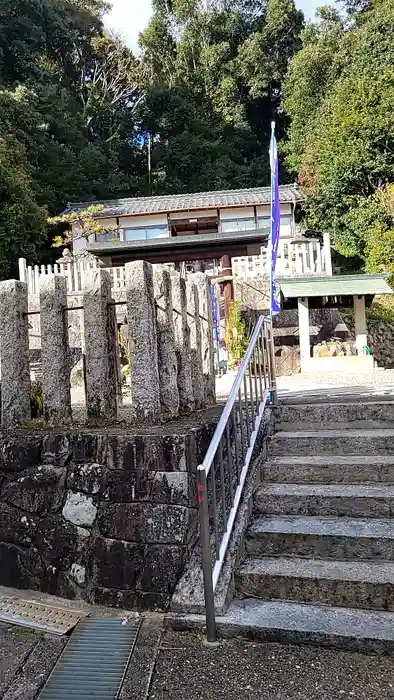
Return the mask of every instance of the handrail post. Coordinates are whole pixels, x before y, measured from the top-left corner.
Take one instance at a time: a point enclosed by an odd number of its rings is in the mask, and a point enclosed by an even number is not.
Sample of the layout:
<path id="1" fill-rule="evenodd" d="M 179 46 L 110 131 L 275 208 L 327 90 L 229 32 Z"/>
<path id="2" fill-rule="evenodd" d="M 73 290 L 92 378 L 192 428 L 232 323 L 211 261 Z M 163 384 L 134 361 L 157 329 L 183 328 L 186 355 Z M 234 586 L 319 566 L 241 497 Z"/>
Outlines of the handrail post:
<path id="1" fill-rule="evenodd" d="M 278 405 L 277 389 L 276 372 L 276 366 L 274 346 L 273 327 L 272 320 L 265 319 L 265 324 L 267 344 L 268 358 L 268 363 L 269 381 L 271 400 L 273 405 L 276 406 Z"/>
<path id="2" fill-rule="evenodd" d="M 223 566 L 241 501 L 265 407 L 269 402 L 277 406 L 277 391 L 272 327 L 272 321 L 261 315 L 255 327 L 234 383 L 205 456 L 197 471 L 197 485 L 200 531 L 200 540 L 204 590 L 207 639 L 209 643 L 216 643 L 217 633 L 215 615 L 215 592 Z M 219 464 L 220 469 L 220 478 L 222 486 L 223 526 L 219 523 L 216 496 L 216 480 L 215 468 Z M 264 391 L 260 380 L 260 395 L 258 389 L 256 355 L 261 344 L 261 359 L 264 375 Z M 239 448 L 234 442 L 239 439 L 237 429 L 230 430 L 230 421 L 235 426 L 240 425 L 242 445 L 241 458 Z M 224 475 L 223 449 L 223 439 L 226 445 L 227 490 Z M 212 491 L 212 509 L 209 503 L 208 485 L 210 476 Z M 249 371 L 250 404 L 249 404 L 246 380 L 247 371 Z M 255 390 L 253 396 L 252 367 L 255 371 Z M 243 421 L 246 420 L 246 446 L 244 442 Z M 242 407 L 242 382 L 245 388 L 244 407 Z M 213 535 L 211 544 L 211 527 L 213 523 Z"/>
<path id="3" fill-rule="evenodd" d="M 273 324 L 271 320 L 270 335 L 270 343 L 271 359 L 272 357 L 271 363 L 272 381 L 273 403 L 274 407 L 278 405 L 277 382 L 276 368 L 275 349 L 273 329 Z"/>
<path id="4" fill-rule="evenodd" d="M 200 534 L 204 588 L 207 634 L 207 641 L 213 643 L 217 641 L 216 627 L 212 565 L 210 539 L 209 514 L 208 501 L 207 476 L 205 468 L 199 467 L 197 471 L 197 482 L 199 511 L 200 527 Z M 212 478 L 215 478 L 213 474 Z"/>

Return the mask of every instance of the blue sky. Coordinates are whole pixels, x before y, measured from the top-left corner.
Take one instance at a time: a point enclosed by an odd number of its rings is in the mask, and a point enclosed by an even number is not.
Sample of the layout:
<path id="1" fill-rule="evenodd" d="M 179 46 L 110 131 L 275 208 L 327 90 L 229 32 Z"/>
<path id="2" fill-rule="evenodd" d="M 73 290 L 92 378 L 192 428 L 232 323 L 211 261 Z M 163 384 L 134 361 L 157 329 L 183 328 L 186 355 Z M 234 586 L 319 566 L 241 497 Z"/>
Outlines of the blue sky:
<path id="1" fill-rule="evenodd" d="M 106 23 L 107 27 L 117 32 L 122 34 L 124 38 L 133 49 L 137 49 L 139 32 L 143 30 L 147 25 L 151 14 L 151 4 L 150 0 L 112 0 L 113 10 L 106 18 Z M 303 10 L 307 19 L 312 19 L 317 6 L 326 4 L 324 0 L 295 0 L 298 7 Z"/>

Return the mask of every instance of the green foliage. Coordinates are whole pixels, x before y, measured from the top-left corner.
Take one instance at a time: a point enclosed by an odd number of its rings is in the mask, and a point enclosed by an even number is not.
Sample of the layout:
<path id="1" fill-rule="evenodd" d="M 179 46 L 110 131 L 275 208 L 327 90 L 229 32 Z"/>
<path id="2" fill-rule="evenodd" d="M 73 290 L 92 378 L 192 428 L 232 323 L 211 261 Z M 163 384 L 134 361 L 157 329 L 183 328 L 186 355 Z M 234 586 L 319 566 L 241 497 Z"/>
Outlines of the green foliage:
<path id="1" fill-rule="evenodd" d="M 79 210 L 68 214 L 64 214 L 47 219 L 49 224 L 56 227 L 60 224 L 67 224 L 67 227 L 61 235 L 55 235 L 53 243 L 54 247 L 59 247 L 71 244 L 76 238 L 81 238 L 88 239 L 90 235 L 113 231 L 115 236 L 116 229 L 112 228 L 104 227 L 100 224 L 100 220 L 96 217 L 104 210 L 104 205 L 91 205 L 84 209 Z M 73 236 L 72 227 L 75 227 Z"/>
<path id="2" fill-rule="evenodd" d="M 230 364 L 235 364 L 242 359 L 249 343 L 249 338 L 246 332 L 246 327 L 241 318 L 239 304 L 235 301 L 233 301 L 230 306 L 227 324 L 227 334 L 226 343 L 230 358 Z"/>
<path id="3" fill-rule="evenodd" d="M 35 202 L 33 183 L 30 175 L 24 167 L 25 157 L 25 152 L 18 142 L 11 137 L 0 138 L 0 275 L 3 279 L 15 275 L 15 262 L 19 255 L 30 257 L 34 255 L 35 247 L 39 245 L 43 239 L 45 228 L 45 210 Z"/>
<path id="4" fill-rule="evenodd" d="M 287 78 L 285 106 L 292 121 L 288 142 L 285 147 L 288 166 L 296 172 L 308 197 L 307 212 L 309 225 L 318 230 L 328 229 L 334 246 L 342 255 L 359 258 L 359 265 L 370 271 L 393 270 L 393 237 L 394 219 L 383 194 L 386 190 L 386 185 L 394 180 L 394 45 L 392 37 L 392 28 L 394 24 L 394 5 L 392 0 L 376 0 L 372 3 L 348 2 L 353 19 L 344 23 L 339 17 L 326 12 L 318 25 L 308 28 L 303 37 L 303 47 L 293 61 Z"/>
<path id="5" fill-rule="evenodd" d="M 44 406 L 44 397 L 43 390 L 41 382 L 35 381 L 31 382 L 30 389 L 30 404 L 31 414 L 32 418 L 38 418 L 43 416 Z"/>
<path id="6" fill-rule="evenodd" d="M 303 16 L 291 0 L 155 0 L 152 19 L 141 39 L 142 57 L 136 58 L 120 39 L 105 33 L 102 18 L 109 5 L 103 0 L 13 0 L 0 0 L 0 247 L 0 278 L 16 272 L 17 257 L 24 255 L 32 262 L 51 262 L 53 238 L 59 234 L 52 220 L 72 201 L 98 201 L 132 195 L 195 191 L 269 184 L 268 148 L 271 119 L 276 115 L 279 137 L 283 136 L 289 121 L 282 108 L 284 78 L 289 62 L 299 47 Z M 152 182 L 148 184 L 147 149 L 135 146 L 136 135 L 150 132 L 152 147 Z M 84 232 L 98 226 L 91 215 Z M 54 243 L 70 242 L 67 235 Z M 286 182 L 287 175 L 282 165 L 281 178 Z"/>
<path id="7" fill-rule="evenodd" d="M 169 2 L 158 0 L 154 5 L 154 13 L 150 24 L 141 37 L 143 60 L 149 80 L 146 100 L 141 113 L 143 122 L 153 135 L 153 149 L 154 191 L 159 192 L 186 192 L 219 188 L 263 185 L 269 183 L 268 149 L 271 119 L 276 115 L 279 135 L 283 133 L 287 121 L 281 108 L 283 79 L 290 59 L 298 47 L 303 18 L 292 0 L 274 0 L 250 2 L 240 0 L 235 3 L 218 0 L 206 4 L 195 0 L 180 0 Z"/>
<path id="8" fill-rule="evenodd" d="M 27 256 L 32 263 L 42 256 L 41 246 L 50 250 L 51 242 L 46 223 L 47 215 L 53 215 L 64 209 L 68 201 L 84 201 L 129 195 L 138 191 L 137 182 L 142 157 L 132 143 L 137 123 L 136 110 L 143 93 L 139 78 L 140 64 L 120 41 L 104 34 L 101 17 L 108 4 L 99 0 L 15 0 L 11 13 L 8 0 L 0 0 L 0 99 L 1 185 L 4 195 L 0 204 L 0 276 L 14 274 L 19 255 Z"/>
<path id="9" fill-rule="evenodd" d="M 365 247 L 366 253 L 366 272 L 373 272 L 377 271 L 390 273 L 389 281 L 393 286 L 394 282 L 394 184 L 389 184 L 377 192 L 377 194 L 371 199 L 374 204 L 377 211 L 377 215 L 370 225 Z"/>
<path id="10" fill-rule="evenodd" d="M 380 296 L 375 298 L 370 308 L 366 310 L 367 318 L 375 320 L 382 320 L 390 324 L 394 324 L 394 307 L 393 298 L 390 296 Z"/>

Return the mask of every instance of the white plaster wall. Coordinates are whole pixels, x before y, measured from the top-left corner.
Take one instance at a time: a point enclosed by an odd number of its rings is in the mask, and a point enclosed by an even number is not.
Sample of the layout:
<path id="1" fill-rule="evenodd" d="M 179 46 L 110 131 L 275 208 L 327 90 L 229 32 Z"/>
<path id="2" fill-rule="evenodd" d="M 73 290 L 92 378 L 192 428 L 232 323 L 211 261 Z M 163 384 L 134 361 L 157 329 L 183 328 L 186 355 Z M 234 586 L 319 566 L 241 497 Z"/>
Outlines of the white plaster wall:
<path id="1" fill-rule="evenodd" d="M 227 220 L 231 220 L 239 218 L 243 219 L 250 218 L 254 218 L 254 207 L 237 207 L 222 209 L 220 209 L 220 220 L 224 221 Z"/>
<path id="2" fill-rule="evenodd" d="M 152 214 L 148 215 L 128 216 L 119 216 L 119 224 L 121 228 L 140 228 L 152 226 L 162 226 L 168 224 L 167 218 L 167 214 L 166 213 L 162 214 Z"/>
<path id="3" fill-rule="evenodd" d="M 256 207 L 257 216 L 260 217 L 270 216 L 271 209 L 269 205 L 262 205 Z M 286 215 L 292 213 L 292 207 L 291 203 L 281 203 L 280 207 L 280 211 L 281 215 Z"/>

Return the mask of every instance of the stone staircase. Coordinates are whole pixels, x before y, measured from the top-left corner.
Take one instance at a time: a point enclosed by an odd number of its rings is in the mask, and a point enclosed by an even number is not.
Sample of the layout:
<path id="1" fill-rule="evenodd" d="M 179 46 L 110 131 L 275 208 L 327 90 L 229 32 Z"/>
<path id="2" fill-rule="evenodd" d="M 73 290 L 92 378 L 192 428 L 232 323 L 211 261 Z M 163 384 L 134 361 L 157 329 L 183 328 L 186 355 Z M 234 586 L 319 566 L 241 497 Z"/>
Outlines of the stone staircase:
<path id="1" fill-rule="evenodd" d="M 244 634 L 256 638 L 293 642 L 305 641 L 341 647 L 390 651 L 394 650 L 394 402 L 369 401 L 361 404 L 348 399 L 346 403 L 281 406 L 279 430 L 272 440 L 269 460 L 265 463 L 262 483 L 255 493 L 253 516 L 246 535 L 245 556 L 235 574 L 236 597 L 226 615 L 218 619 L 219 632 Z"/>

